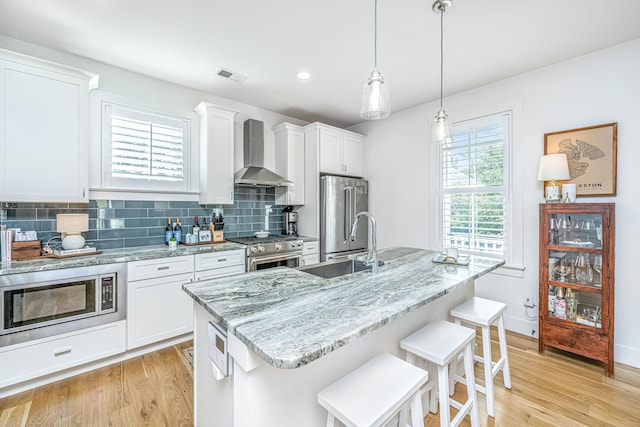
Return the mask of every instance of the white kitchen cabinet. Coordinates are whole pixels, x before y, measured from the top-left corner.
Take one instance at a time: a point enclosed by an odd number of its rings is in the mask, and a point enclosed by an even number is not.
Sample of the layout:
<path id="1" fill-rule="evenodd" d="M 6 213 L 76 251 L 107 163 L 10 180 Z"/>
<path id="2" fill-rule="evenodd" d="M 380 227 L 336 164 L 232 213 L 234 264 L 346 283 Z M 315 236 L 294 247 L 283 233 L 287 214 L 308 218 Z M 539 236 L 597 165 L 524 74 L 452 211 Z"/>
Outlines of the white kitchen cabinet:
<path id="1" fill-rule="evenodd" d="M 275 198 L 276 205 L 304 205 L 305 200 L 304 187 L 304 131 L 302 127 L 288 123 L 283 123 L 273 128 L 275 139 L 275 171 L 286 178 L 294 184 L 292 186 L 284 187 L 276 187 L 275 192 Z"/>
<path id="2" fill-rule="evenodd" d="M 0 389 L 18 383 L 66 369 L 75 368 L 81 365 L 107 357 L 125 352 L 125 320 L 76 331 L 0 348 L 0 359 L 4 368 L 0 377 Z"/>
<path id="3" fill-rule="evenodd" d="M 303 265 L 306 266 L 320 262 L 319 247 L 320 241 L 306 241 L 303 245 Z"/>
<path id="4" fill-rule="evenodd" d="M 69 202 L 88 202 L 88 179 L 89 91 L 97 87 L 98 75 L 4 50 L 0 50 L 0 200 L 7 201 Z"/>
<path id="5" fill-rule="evenodd" d="M 246 253 L 244 249 L 230 251 L 214 252 L 195 255 L 195 281 L 201 281 L 241 274 L 246 271 Z"/>
<path id="6" fill-rule="evenodd" d="M 359 134 L 320 123 L 314 123 L 305 127 L 305 138 L 308 135 L 317 139 L 319 171 L 321 173 L 360 177 L 364 176 L 363 159 L 363 144 L 365 137 Z"/>
<path id="7" fill-rule="evenodd" d="M 193 255 L 129 262 L 127 266 L 127 280 L 128 284 L 127 301 L 127 349 L 135 348 L 192 332 L 193 328 L 193 300 L 182 290 L 182 284 L 193 281 L 194 259 Z"/>
<path id="8" fill-rule="evenodd" d="M 194 111 L 199 115 L 200 121 L 200 189 L 199 204 L 233 204 L 234 200 L 234 119 L 237 111 L 205 102 L 202 102 L 195 107 Z"/>

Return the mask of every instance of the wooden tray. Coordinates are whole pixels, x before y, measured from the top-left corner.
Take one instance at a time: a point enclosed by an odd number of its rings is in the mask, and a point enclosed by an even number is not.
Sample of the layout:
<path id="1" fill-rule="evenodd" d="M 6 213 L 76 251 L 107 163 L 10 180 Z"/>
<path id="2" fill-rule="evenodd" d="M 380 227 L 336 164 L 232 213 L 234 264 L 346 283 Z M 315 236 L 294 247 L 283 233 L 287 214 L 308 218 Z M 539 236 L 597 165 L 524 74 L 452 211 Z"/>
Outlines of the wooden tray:
<path id="1" fill-rule="evenodd" d="M 99 250 L 92 252 L 79 253 L 75 254 L 61 255 L 53 254 L 43 255 L 39 258 L 54 258 L 58 259 L 74 257 L 91 255 L 95 255 L 103 252 Z"/>
<path id="2" fill-rule="evenodd" d="M 464 266 L 469 265 L 470 260 L 469 256 L 460 256 L 456 259 L 458 260 L 448 257 L 444 254 L 438 254 L 432 261 L 435 263 Z"/>
<path id="3" fill-rule="evenodd" d="M 187 246 L 191 246 L 208 245 L 224 243 L 228 242 L 225 240 L 222 241 L 216 242 L 211 241 L 209 242 L 204 242 L 190 243 L 180 242 L 180 244 Z"/>

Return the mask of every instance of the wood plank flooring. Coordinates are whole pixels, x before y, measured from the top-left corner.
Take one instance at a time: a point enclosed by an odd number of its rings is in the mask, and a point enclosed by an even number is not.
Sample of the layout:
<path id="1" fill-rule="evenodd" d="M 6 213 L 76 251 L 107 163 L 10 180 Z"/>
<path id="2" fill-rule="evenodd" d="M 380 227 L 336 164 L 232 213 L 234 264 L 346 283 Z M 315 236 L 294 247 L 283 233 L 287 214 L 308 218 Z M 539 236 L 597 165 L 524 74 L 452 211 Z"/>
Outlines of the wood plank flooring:
<path id="1" fill-rule="evenodd" d="M 191 341 L 182 344 L 116 364 L 0 400 L 0 427 L 45 426 L 193 426 L 193 380 L 191 368 L 183 354 L 183 349 L 191 346 Z M 496 378 L 496 418 L 486 417 L 485 395 L 479 394 L 481 426 L 640 426 L 640 370 L 616 363 L 615 379 L 606 378 L 602 364 L 550 349 L 541 357 L 537 351 L 537 340 L 519 334 L 507 333 L 513 385 L 511 390 L 504 390 L 501 373 Z M 439 426 L 439 414 L 430 414 L 425 419 L 425 427 Z M 458 383 L 454 397 L 461 400 L 465 396 L 464 386 Z M 494 330 L 492 350 L 497 354 L 498 348 Z M 481 384 L 481 365 L 477 364 L 476 373 Z M 461 425 L 470 426 L 468 416 Z"/>

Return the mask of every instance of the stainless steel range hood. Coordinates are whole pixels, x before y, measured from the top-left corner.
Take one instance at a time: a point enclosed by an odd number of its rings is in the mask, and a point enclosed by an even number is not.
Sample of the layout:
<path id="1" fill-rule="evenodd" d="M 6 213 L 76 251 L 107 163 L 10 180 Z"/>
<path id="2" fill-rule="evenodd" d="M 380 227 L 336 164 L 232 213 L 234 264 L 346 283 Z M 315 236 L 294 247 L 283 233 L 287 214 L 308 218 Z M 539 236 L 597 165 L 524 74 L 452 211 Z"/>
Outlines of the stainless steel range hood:
<path id="1" fill-rule="evenodd" d="M 259 120 L 249 119 L 244 122 L 244 167 L 236 172 L 234 176 L 234 180 L 235 184 L 253 185 L 262 186 L 290 186 L 294 184 L 285 178 L 269 170 L 264 167 L 264 123 Z"/>

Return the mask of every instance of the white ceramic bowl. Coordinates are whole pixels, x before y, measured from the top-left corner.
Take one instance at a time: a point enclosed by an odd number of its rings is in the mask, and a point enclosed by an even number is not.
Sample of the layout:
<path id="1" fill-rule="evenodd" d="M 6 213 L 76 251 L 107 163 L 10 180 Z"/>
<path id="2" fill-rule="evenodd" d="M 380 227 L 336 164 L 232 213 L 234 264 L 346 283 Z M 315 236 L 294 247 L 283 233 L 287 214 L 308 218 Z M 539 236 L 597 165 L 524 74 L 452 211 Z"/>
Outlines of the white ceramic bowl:
<path id="1" fill-rule="evenodd" d="M 268 237 L 270 233 L 267 231 L 258 231 L 260 232 L 255 232 L 254 235 L 258 238 L 264 238 Z"/>

